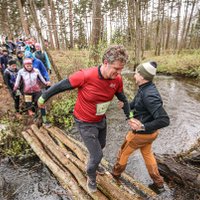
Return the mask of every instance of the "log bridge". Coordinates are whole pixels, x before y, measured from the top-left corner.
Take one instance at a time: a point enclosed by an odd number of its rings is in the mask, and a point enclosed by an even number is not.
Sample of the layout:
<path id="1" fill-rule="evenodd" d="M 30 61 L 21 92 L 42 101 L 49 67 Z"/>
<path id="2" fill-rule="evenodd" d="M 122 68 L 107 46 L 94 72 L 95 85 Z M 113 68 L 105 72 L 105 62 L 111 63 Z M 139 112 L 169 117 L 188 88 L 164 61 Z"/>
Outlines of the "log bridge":
<path id="1" fill-rule="evenodd" d="M 157 196 L 154 192 L 125 173 L 122 174 L 122 178 L 123 182 L 117 182 L 108 171 L 103 176 L 97 175 L 97 184 L 98 190 L 94 193 L 89 193 L 86 186 L 86 170 L 87 152 L 84 146 L 79 142 L 73 138 L 69 136 L 59 128 L 53 126 L 49 128 L 41 127 L 39 128 L 35 125 L 31 125 L 30 128 L 22 132 L 23 136 L 40 159 L 51 171 L 57 179 L 62 186 L 62 187 L 66 189 L 71 196 L 72 199 L 77 199 L 86 200 L 90 199 L 101 200 L 111 199 L 112 200 L 122 200 L 153 199 Z M 104 159 L 101 164 L 108 170 L 108 164 Z"/>

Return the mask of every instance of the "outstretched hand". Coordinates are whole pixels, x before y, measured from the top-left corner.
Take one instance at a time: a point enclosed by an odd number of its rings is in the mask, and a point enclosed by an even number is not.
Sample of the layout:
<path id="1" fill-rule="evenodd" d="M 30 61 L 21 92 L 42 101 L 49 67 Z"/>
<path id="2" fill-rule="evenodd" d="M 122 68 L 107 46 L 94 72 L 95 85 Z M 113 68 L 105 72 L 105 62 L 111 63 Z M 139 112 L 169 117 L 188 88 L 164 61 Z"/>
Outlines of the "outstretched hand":
<path id="1" fill-rule="evenodd" d="M 124 102 L 120 101 L 118 101 L 118 108 L 121 109 L 123 108 L 124 104 Z"/>
<path id="2" fill-rule="evenodd" d="M 47 81 L 46 85 L 49 86 L 51 86 L 51 82 L 49 81 Z"/>
<path id="3" fill-rule="evenodd" d="M 142 123 L 138 120 L 134 118 L 128 120 L 128 124 L 131 126 L 132 130 L 139 131 L 137 130 L 141 130 Z"/>

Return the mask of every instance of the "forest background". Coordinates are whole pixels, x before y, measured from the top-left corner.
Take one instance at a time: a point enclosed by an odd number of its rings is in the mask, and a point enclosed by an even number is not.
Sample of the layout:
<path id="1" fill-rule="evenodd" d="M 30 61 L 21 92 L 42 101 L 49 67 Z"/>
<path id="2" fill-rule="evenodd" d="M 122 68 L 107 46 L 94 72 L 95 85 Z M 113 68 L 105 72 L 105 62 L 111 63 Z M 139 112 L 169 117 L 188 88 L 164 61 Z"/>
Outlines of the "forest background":
<path id="1" fill-rule="evenodd" d="M 58 50 L 62 51 L 69 50 L 78 50 L 86 52 L 87 61 L 81 65 L 99 64 L 101 56 L 102 50 L 110 44 L 122 44 L 129 50 L 131 66 L 135 66 L 145 59 L 153 59 L 159 62 L 160 67 L 158 68 L 160 72 L 182 74 L 190 76 L 198 77 L 200 73 L 200 59 L 199 55 L 200 39 L 200 0 L 102 0 L 78 0 L 74 1 L 70 0 L 19 0 L 15 1 L 11 0 L 0 0 L 0 17 L 1 15 L 0 28 L 1 38 L 8 36 L 9 39 L 35 37 L 37 41 L 44 42 L 44 39 L 48 41 L 50 51 L 54 58 L 61 55 Z M 86 53 L 77 53 L 84 55 Z"/>

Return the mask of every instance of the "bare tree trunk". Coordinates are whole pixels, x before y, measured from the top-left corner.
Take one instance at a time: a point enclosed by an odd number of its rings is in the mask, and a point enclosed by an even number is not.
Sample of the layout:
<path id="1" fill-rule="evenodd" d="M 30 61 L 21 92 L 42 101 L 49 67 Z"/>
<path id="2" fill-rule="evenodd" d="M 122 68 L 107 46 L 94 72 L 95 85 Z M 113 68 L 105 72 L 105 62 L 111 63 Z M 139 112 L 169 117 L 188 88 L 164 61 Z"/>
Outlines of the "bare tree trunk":
<path id="1" fill-rule="evenodd" d="M 141 39 L 141 22 L 140 11 L 141 13 L 140 6 L 140 1 L 138 0 L 135 1 L 136 15 L 136 40 L 135 45 L 136 43 L 135 48 L 135 66 L 136 66 L 140 63 L 142 58 L 141 57 L 141 50 L 142 46 Z"/>
<path id="2" fill-rule="evenodd" d="M 67 31 L 66 27 L 67 29 L 65 22 L 66 18 L 64 10 L 64 7 L 61 11 L 61 19 L 62 17 L 60 24 L 61 22 L 61 25 L 63 29 L 62 28 L 64 37 L 65 44 L 65 48 L 66 50 L 69 46 L 69 42 L 67 38 L 67 33 L 66 29 Z M 65 5 L 65 0 L 62 0 L 62 4 Z"/>
<path id="3" fill-rule="evenodd" d="M 170 36 L 171 32 L 172 18 L 173 9 L 174 5 L 172 4 L 174 4 L 174 0 L 171 1 L 170 11 L 170 15 L 168 23 L 167 32 L 166 42 L 165 49 L 168 49 L 169 47 Z"/>
<path id="4" fill-rule="evenodd" d="M 57 49 L 60 49 L 59 41 L 58 36 L 57 30 L 58 30 L 56 19 L 56 14 L 54 2 L 53 0 L 50 0 L 51 14 L 51 19 L 53 26 L 53 32 L 55 41 L 55 45 Z"/>
<path id="5" fill-rule="evenodd" d="M 19 0 L 17 1 L 18 5 L 20 14 L 20 17 L 23 29 L 27 37 L 28 35 L 29 37 L 30 33 L 27 22 L 26 18 L 24 14 L 23 8 L 21 0 Z"/>
<path id="6" fill-rule="evenodd" d="M 160 29 L 161 27 L 160 12 L 161 4 L 161 0 L 159 0 L 158 3 L 157 14 L 158 12 L 157 16 L 157 20 L 156 33 L 156 38 L 155 42 L 156 41 L 155 49 L 155 53 L 156 57 L 158 55 L 160 55 L 160 50 L 161 46 L 160 41 L 161 43 L 160 35 L 161 37 L 160 31 L 161 33 Z"/>
<path id="7" fill-rule="evenodd" d="M 8 7 L 8 4 L 6 0 L 2 5 L 2 12 L 3 10 L 2 15 L 2 20 L 1 18 L 2 22 L 2 27 L 3 31 L 2 29 L 3 34 L 7 35 L 5 36 L 10 36 L 9 23 Z"/>
<path id="8" fill-rule="evenodd" d="M 174 52 L 175 54 L 175 52 L 178 48 L 178 44 L 179 44 L 178 40 L 179 32 L 180 22 L 180 18 L 181 4 L 182 6 L 181 0 L 179 0 L 177 3 L 178 7 L 177 12 L 177 20 L 176 24 L 177 22 L 176 27 L 176 36 L 175 41 Z"/>
<path id="9" fill-rule="evenodd" d="M 61 49 L 66 49 L 65 41 L 64 36 L 64 35 L 65 25 L 64 27 L 62 21 L 65 20 L 61 17 L 64 17 L 60 15 L 62 15 L 62 11 L 59 7 L 59 3 L 60 2 L 56 1 L 56 8 L 58 12 L 58 16 L 60 27 L 60 40 L 61 38 L 60 45 Z"/>
<path id="10" fill-rule="evenodd" d="M 70 49 L 74 48 L 74 44 L 73 31 L 73 11 L 72 13 L 73 5 L 73 1 L 72 0 L 68 0 L 69 6 L 69 20 L 70 34 Z"/>
<path id="11" fill-rule="evenodd" d="M 101 9 L 101 0 L 93 0 L 93 13 L 92 26 L 91 43 L 90 59 L 94 61 L 94 63 L 99 63 L 100 59 L 100 56 L 98 50 L 99 50 L 98 48 L 100 40 L 101 32 L 102 28 L 101 27 L 102 22 Z"/>
<path id="12" fill-rule="evenodd" d="M 184 47 L 187 47 L 187 38 L 189 31 L 190 27 L 193 14 L 196 3 L 196 0 L 193 0 L 192 5 L 192 7 L 189 19 L 185 33 L 184 39 L 185 43 Z"/>
<path id="13" fill-rule="evenodd" d="M 144 50 L 149 50 L 149 40 L 148 27 L 148 23 L 149 9 L 147 9 L 151 6 L 149 6 L 149 2 L 146 2 L 145 11 L 145 15 L 144 30 L 145 37 L 144 40 Z"/>
<path id="14" fill-rule="evenodd" d="M 48 28 L 47 27 L 49 37 L 50 39 L 50 46 L 53 50 L 55 47 L 54 46 L 53 35 L 52 37 L 52 32 L 53 26 L 52 28 L 49 12 L 49 5 L 48 0 L 44 0 L 45 10 L 45 12 L 47 20 L 47 24 Z"/>
<path id="15" fill-rule="evenodd" d="M 165 14 L 165 0 L 164 1 L 163 0 L 161 5 L 162 7 L 161 6 L 162 14 L 161 22 L 160 27 L 161 25 L 160 30 L 160 44 L 159 55 L 160 55 L 162 50 L 164 49 L 165 45 L 165 31 L 166 29 L 164 24 Z"/>
<path id="16" fill-rule="evenodd" d="M 43 36 L 42 35 L 41 29 L 39 25 L 36 13 L 36 9 L 35 7 L 34 0 L 29 0 L 30 7 L 29 8 L 31 14 L 33 19 L 33 21 L 37 30 L 42 43 L 42 45 L 44 49 L 47 53 L 49 57 L 50 61 L 55 72 L 56 76 L 58 80 L 61 80 L 62 78 L 56 65 L 53 60 L 51 55 L 45 45 Z"/>
<path id="17" fill-rule="evenodd" d="M 133 48 L 135 45 L 135 17 L 134 12 L 135 14 L 135 8 L 134 1 L 130 0 L 127 0 L 128 8 L 128 44 L 130 41 L 130 44 Z"/>
<path id="18" fill-rule="evenodd" d="M 179 53 L 185 45 L 186 41 L 184 41 L 184 37 L 186 29 L 187 20 L 189 5 L 189 1 L 187 1 L 186 6 L 186 11 L 184 12 L 185 14 L 183 23 L 183 27 L 182 30 L 180 43 L 179 48 Z"/>

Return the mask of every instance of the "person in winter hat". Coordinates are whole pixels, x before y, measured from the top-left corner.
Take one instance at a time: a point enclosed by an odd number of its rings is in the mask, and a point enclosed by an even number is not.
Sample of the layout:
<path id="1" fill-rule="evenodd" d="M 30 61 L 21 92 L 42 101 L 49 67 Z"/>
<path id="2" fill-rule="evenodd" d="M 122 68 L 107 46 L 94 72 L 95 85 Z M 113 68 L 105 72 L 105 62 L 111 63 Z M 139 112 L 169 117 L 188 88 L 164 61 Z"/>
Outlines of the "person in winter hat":
<path id="1" fill-rule="evenodd" d="M 121 173 L 125 170 L 129 157 L 135 150 L 140 149 L 142 155 L 144 159 L 149 174 L 153 181 L 154 182 L 148 186 L 157 193 L 165 192 L 164 186 L 164 182 L 159 172 L 156 160 L 152 151 L 152 145 L 153 141 L 157 138 L 160 129 L 169 125 L 170 121 L 168 115 L 163 107 L 163 102 L 161 97 L 155 85 L 152 81 L 156 74 L 157 64 L 156 62 L 147 62 L 139 65 L 136 69 L 134 76 L 135 81 L 138 87 L 138 91 L 133 99 L 130 103 L 130 107 L 133 112 L 134 119 L 128 122 L 132 130 L 128 131 L 124 142 L 122 145 L 112 172 L 113 177 L 118 179 L 121 175 Z M 121 102 L 119 106 L 124 106 Z"/>
<path id="2" fill-rule="evenodd" d="M 33 63 L 32 61 L 33 68 L 38 69 L 42 75 L 43 77 L 48 83 L 50 86 L 50 78 L 48 73 L 43 63 L 41 63 L 43 62 L 33 56 L 33 54 L 29 51 L 25 51 L 24 56 L 25 58 L 29 58 L 32 59 Z"/>
<path id="3" fill-rule="evenodd" d="M 32 59 L 28 58 L 25 58 L 23 61 L 24 68 L 20 69 L 17 76 L 16 81 L 14 85 L 13 91 L 15 91 L 20 88 L 21 82 L 23 85 L 23 92 L 25 104 L 28 111 L 28 115 L 31 116 L 32 116 L 35 114 L 37 115 L 37 113 L 35 113 L 38 109 L 37 102 L 38 99 L 42 93 L 41 90 L 41 86 L 40 82 L 41 82 L 45 85 L 48 86 L 48 82 L 43 78 L 39 70 L 35 68 L 33 68 L 33 63 Z M 46 112 L 45 108 L 41 108 L 40 110 L 41 112 L 43 123 L 45 124 L 47 123 L 46 116 Z"/>
<path id="4" fill-rule="evenodd" d="M 148 81 L 152 81 L 155 75 L 156 75 L 157 63 L 152 61 L 151 62 L 147 62 L 139 65 L 136 69 L 136 72 L 140 74 L 144 79 Z"/>

